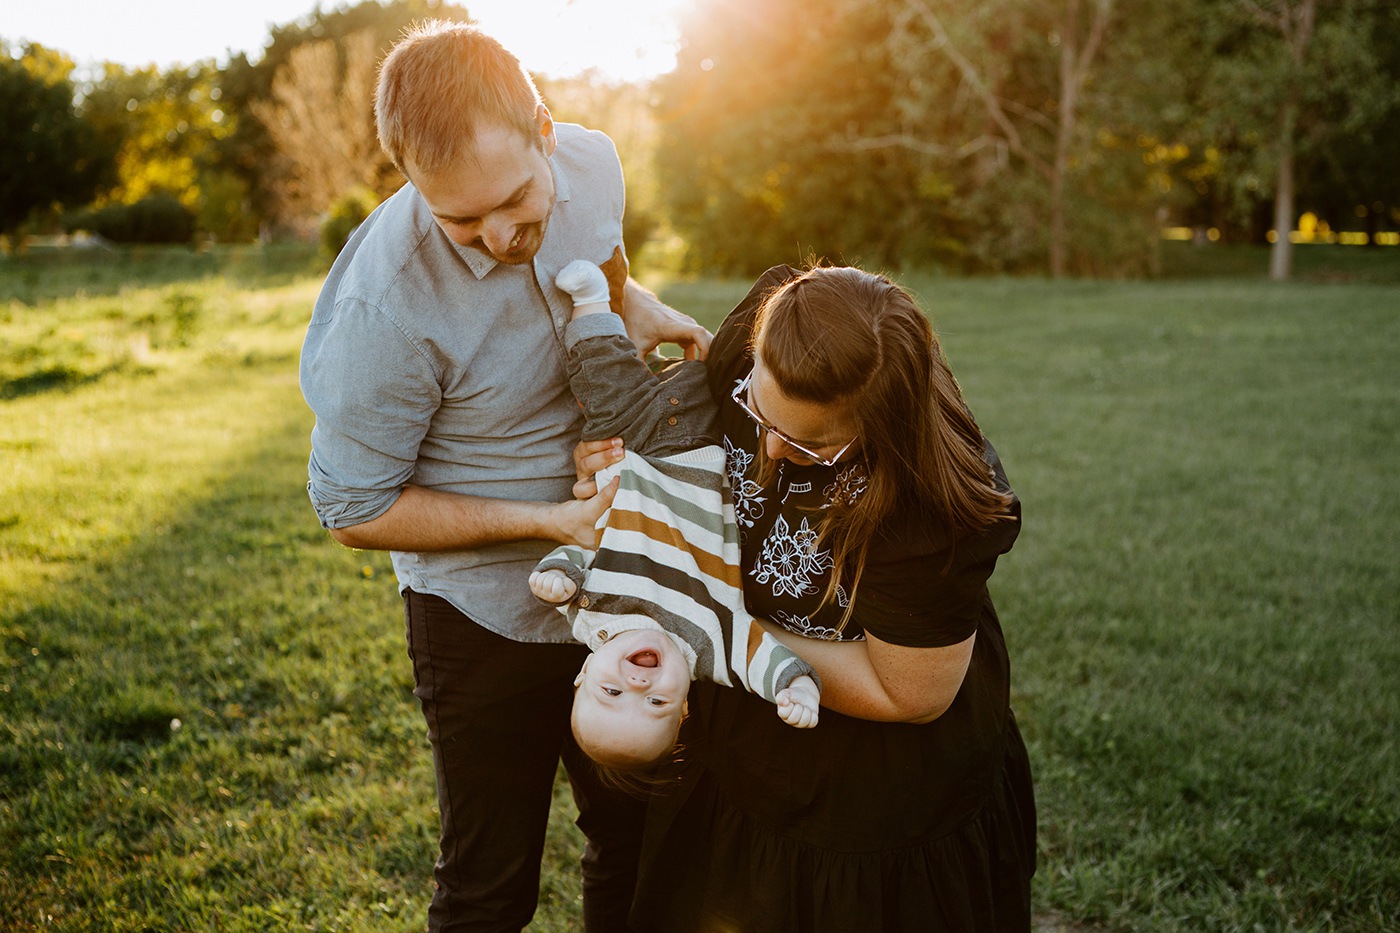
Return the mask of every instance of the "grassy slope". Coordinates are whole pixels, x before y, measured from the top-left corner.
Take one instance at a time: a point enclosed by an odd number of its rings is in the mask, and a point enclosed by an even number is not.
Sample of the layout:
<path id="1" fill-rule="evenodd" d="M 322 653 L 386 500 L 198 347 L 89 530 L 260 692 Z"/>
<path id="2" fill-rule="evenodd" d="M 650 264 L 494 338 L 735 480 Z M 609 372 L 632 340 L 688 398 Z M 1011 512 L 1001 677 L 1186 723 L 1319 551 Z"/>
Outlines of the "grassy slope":
<path id="1" fill-rule="evenodd" d="M 1026 532 L 993 581 L 1014 661 L 1014 700 L 1037 767 L 1042 852 L 1037 907 L 1110 929 L 1382 929 L 1395 921 L 1400 879 L 1393 842 L 1400 805 L 1395 620 L 1400 587 L 1393 475 L 1400 434 L 1394 365 L 1400 344 L 1400 295 L 1385 265 L 1346 284 L 1277 286 L 1240 278 L 1116 284 L 906 279 L 929 306 L 969 399 L 1025 502 Z M 82 929 L 420 929 L 434 847 L 431 777 L 386 556 L 338 549 L 317 528 L 302 491 L 309 419 L 295 386 L 295 355 L 316 284 L 295 263 L 248 254 L 231 262 L 154 256 L 152 288 L 125 287 L 130 268 L 1 263 L 0 349 L 0 796 L 0 927 Z M 556 811 L 537 930 L 569 929 L 574 919 L 576 839 L 564 794 Z M 676 283 L 664 297 L 712 322 L 744 291 L 743 283 Z"/>

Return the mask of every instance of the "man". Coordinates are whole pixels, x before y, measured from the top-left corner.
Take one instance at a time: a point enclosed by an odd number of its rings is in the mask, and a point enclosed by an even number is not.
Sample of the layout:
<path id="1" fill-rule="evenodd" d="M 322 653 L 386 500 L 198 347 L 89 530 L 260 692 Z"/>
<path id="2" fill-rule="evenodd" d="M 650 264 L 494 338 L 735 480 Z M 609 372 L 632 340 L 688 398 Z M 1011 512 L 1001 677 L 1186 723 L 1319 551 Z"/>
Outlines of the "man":
<path id="1" fill-rule="evenodd" d="M 573 303 L 553 285 L 556 272 L 575 258 L 598 262 L 608 272 L 610 299 L 641 349 L 669 339 L 702 356 L 710 335 L 629 280 L 621 236 L 623 183 L 615 148 L 603 134 L 555 124 L 516 57 L 470 25 L 428 22 L 412 29 L 383 63 L 375 102 L 381 145 L 410 182 L 367 219 L 337 258 L 315 306 L 302 355 L 301 388 L 316 417 L 309 468 L 311 498 L 322 523 L 347 547 L 390 550 L 405 602 L 409 653 L 435 759 L 442 838 L 428 923 L 432 930 L 520 930 L 533 916 L 553 776 L 562 752 L 588 842 L 583 862 L 585 926 L 589 931 L 625 930 L 635 871 L 642 805 L 603 788 L 567 733 L 572 680 L 587 650 L 573 643 L 558 614 L 534 600 L 527 586 L 528 573 L 554 543 L 596 544 L 594 521 L 612 501 L 609 489 L 588 500 L 571 500 L 572 452 L 582 420 L 569 391 L 561 336 Z"/>

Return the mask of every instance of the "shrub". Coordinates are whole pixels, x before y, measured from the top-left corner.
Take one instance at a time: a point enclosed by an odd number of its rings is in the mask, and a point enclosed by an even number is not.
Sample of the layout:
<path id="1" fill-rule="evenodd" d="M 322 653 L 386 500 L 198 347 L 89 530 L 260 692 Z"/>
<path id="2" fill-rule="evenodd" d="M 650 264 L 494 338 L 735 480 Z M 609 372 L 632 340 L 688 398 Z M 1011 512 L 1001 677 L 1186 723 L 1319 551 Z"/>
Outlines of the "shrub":
<path id="1" fill-rule="evenodd" d="M 195 216 L 173 195 L 158 192 L 131 204 L 115 204 L 80 214 L 64 223 L 70 229 L 84 229 L 117 243 L 151 244 L 164 243 L 190 243 L 195 230 Z"/>
<path id="2" fill-rule="evenodd" d="M 372 190 L 362 186 L 357 186 L 344 194 L 332 205 L 320 228 L 320 239 L 323 252 L 332 260 L 337 256 L 355 230 L 378 205 L 379 199 Z"/>

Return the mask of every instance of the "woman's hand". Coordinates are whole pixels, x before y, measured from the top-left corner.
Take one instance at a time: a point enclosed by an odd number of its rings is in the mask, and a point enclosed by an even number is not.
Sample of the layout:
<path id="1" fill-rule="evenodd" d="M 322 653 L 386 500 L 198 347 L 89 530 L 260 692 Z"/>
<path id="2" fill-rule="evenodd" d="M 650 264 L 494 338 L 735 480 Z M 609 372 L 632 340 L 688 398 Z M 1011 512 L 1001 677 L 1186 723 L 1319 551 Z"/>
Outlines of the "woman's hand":
<path id="1" fill-rule="evenodd" d="M 600 519 L 611 505 L 620 486 L 620 477 L 616 477 L 605 488 L 586 498 L 581 498 L 551 506 L 548 527 L 553 533 L 550 538 L 560 543 L 577 545 L 592 550 L 597 549 L 601 532 L 597 527 Z"/>
<path id="2" fill-rule="evenodd" d="M 598 471 L 623 459 L 624 454 L 622 438 L 613 438 L 599 441 L 581 441 L 574 449 L 574 458 L 577 481 L 572 490 L 576 499 L 589 499 L 597 494 L 597 488 L 593 478 Z"/>

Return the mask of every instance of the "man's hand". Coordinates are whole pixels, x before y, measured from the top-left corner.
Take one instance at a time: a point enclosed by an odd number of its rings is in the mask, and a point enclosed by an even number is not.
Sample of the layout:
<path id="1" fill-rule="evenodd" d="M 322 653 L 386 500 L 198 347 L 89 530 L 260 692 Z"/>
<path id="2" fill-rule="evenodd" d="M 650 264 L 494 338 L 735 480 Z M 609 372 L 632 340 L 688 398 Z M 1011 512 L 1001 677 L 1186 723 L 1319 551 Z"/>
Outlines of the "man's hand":
<path id="1" fill-rule="evenodd" d="M 817 724 L 819 707 L 820 693 L 811 676 L 803 675 L 794 679 L 788 688 L 781 691 L 776 695 L 778 715 L 786 723 L 797 728 L 812 728 Z"/>
<path id="2" fill-rule="evenodd" d="M 553 539 L 563 544 L 573 544 L 592 550 L 597 549 L 601 532 L 597 527 L 599 520 L 611 505 L 620 486 L 620 477 L 616 477 L 605 488 L 588 498 L 580 498 L 553 506 L 551 510 Z"/>
<path id="3" fill-rule="evenodd" d="M 681 347 L 686 359 L 705 359 L 711 340 L 711 334 L 692 319 L 662 303 L 655 295 L 629 277 L 623 291 L 623 317 L 628 336 L 636 346 L 643 359 L 660 344 L 665 342 L 674 343 Z"/>
<path id="4" fill-rule="evenodd" d="M 599 471 L 623 459 L 624 454 L 623 443 L 621 437 L 597 441 L 581 441 L 574 449 L 574 458 L 577 480 L 573 488 L 573 494 L 576 499 L 589 499 L 598 493 L 593 476 Z"/>

